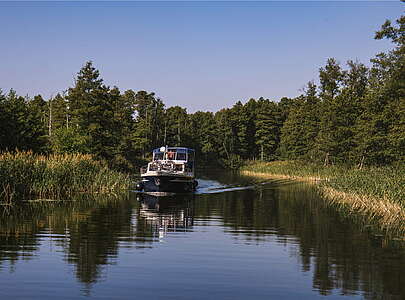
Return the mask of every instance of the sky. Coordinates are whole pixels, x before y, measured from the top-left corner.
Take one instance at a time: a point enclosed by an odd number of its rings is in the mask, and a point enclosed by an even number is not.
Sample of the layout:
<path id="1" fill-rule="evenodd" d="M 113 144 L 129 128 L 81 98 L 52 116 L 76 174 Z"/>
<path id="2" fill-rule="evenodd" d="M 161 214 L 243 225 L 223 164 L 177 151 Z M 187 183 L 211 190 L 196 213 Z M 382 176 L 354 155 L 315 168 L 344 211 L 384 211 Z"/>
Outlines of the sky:
<path id="1" fill-rule="evenodd" d="M 199 110 L 216 111 L 225 107 L 230 107 L 237 101 L 245 102 L 249 99 L 262 97 L 277 101 L 281 98 L 298 96 L 308 81 L 317 81 L 319 68 L 325 65 L 327 58 L 333 57 L 343 64 L 350 59 L 369 64 L 369 60 L 379 52 L 386 51 L 393 46 L 387 41 L 374 41 L 374 33 L 386 19 L 397 20 L 404 12 L 405 4 L 399 1 L 271 1 L 267 2 L 199 1 L 174 2 L 170 1 L 77 1 L 73 2 L 55 1 L 51 2 L 29 1 L 0 1 L 0 87 L 5 93 L 12 87 L 18 94 L 32 96 L 40 94 L 48 98 L 73 86 L 75 76 L 86 61 L 91 60 L 99 71 L 106 85 L 119 87 L 121 91 L 129 89 L 155 92 L 168 107 L 178 105 L 186 108 L 190 113 Z"/>

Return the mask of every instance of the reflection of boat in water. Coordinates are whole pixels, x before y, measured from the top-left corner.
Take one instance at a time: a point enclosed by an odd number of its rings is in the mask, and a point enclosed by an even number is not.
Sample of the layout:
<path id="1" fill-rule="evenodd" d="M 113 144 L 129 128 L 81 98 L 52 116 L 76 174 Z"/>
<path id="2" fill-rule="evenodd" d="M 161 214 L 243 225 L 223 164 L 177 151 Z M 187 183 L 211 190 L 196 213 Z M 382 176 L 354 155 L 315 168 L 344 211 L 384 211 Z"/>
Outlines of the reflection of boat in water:
<path id="1" fill-rule="evenodd" d="M 193 149 L 178 147 L 167 147 L 167 146 L 153 150 L 153 159 L 146 167 L 141 168 L 141 182 L 138 184 L 137 189 L 147 192 L 167 192 L 182 193 L 193 192 L 197 186 L 197 182 L 195 179 L 195 152 Z"/>
<path id="2" fill-rule="evenodd" d="M 145 220 L 146 224 L 151 227 L 153 233 L 159 233 L 159 237 L 163 237 L 169 232 L 185 232 L 190 230 L 193 225 L 193 216 L 192 201 L 189 197 L 159 197 L 148 194 L 138 194 L 137 198 L 140 203 L 140 207 L 139 214 L 141 218 Z"/>

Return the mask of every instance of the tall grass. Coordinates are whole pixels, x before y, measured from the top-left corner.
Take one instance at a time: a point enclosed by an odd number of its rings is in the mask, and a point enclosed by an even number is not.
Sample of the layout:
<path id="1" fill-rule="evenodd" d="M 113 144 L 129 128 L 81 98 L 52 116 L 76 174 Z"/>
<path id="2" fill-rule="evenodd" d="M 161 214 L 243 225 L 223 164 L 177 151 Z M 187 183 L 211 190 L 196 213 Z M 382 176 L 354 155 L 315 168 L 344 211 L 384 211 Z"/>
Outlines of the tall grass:
<path id="1" fill-rule="evenodd" d="M 382 228 L 387 228 L 399 225 L 403 229 L 405 226 L 405 166 L 401 165 L 380 167 L 368 167 L 360 169 L 356 167 L 338 166 L 324 166 L 301 161 L 277 161 L 268 163 L 260 162 L 250 162 L 241 169 L 244 174 L 248 175 L 264 177 L 281 177 L 316 182 L 324 196 L 330 200 L 333 204 L 342 205 L 348 208 L 350 212 L 363 214 L 378 220 Z"/>
<path id="2" fill-rule="evenodd" d="M 379 198 L 386 198 L 405 207 L 405 166 L 401 165 L 380 167 L 368 167 L 360 169 L 356 167 L 336 166 L 324 166 L 317 164 L 300 161 L 276 161 L 274 162 L 251 162 L 244 166 L 241 170 L 247 172 L 261 173 L 264 175 L 269 175 L 282 176 L 307 180 L 316 180 L 320 181 L 322 186 L 327 186 L 343 192 L 359 194 Z"/>
<path id="3" fill-rule="evenodd" d="M 0 202 L 10 203 L 14 203 L 22 199 L 43 198 L 61 199 L 72 195 L 76 193 L 110 193 L 128 188 L 130 184 L 129 176 L 109 169 L 105 163 L 93 159 L 91 155 L 73 154 L 53 155 L 45 156 L 33 154 L 32 152 L 19 152 L 11 153 L 7 152 L 5 153 L 0 153 Z"/>

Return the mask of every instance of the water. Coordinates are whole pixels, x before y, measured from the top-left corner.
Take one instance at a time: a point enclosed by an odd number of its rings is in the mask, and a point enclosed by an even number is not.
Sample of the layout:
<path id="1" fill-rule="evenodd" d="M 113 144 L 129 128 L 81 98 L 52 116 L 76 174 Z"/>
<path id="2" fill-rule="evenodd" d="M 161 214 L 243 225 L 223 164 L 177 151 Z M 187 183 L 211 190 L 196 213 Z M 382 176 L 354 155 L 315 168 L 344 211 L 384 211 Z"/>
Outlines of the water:
<path id="1" fill-rule="evenodd" d="M 304 184 L 285 181 L 256 182 L 236 175 L 217 173 L 201 179 L 196 195 L 161 197 L 131 193 L 127 197 L 113 198 L 84 199 L 62 203 L 37 203 L 1 211 L 0 230 L 0 299 L 61 299 L 84 298 L 109 299 L 325 299 L 405 299 L 405 244 L 376 233 L 368 225 L 329 206 L 320 198 L 313 187 Z"/>

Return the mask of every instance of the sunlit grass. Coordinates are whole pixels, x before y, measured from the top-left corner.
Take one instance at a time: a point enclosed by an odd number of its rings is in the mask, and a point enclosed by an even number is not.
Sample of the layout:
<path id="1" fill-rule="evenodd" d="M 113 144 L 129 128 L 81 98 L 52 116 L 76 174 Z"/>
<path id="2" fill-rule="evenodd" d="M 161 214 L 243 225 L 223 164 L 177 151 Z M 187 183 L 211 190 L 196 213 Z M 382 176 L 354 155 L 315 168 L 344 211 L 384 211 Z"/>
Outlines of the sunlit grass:
<path id="1" fill-rule="evenodd" d="M 343 205 L 349 208 L 351 212 L 356 212 L 367 215 L 373 218 L 378 219 L 382 227 L 390 227 L 395 224 L 405 227 L 405 167 L 400 165 L 395 166 L 377 167 L 368 167 L 360 169 L 356 167 L 336 166 L 324 166 L 301 161 L 277 161 L 273 162 L 250 162 L 240 169 L 246 175 L 266 177 L 279 177 L 304 180 L 316 182 L 323 194 L 335 204 Z"/>
<path id="2" fill-rule="evenodd" d="M 379 198 L 386 198 L 405 206 L 405 167 L 400 165 L 396 166 L 380 167 L 369 167 L 360 169 L 356 167 L 334 166 L 326 166 L 300 161 L 277 161 L 273 162 L 252 162 L 243 167 L 242 171 L 261 173 L 265 174 L 282 175 L 294 178 L 321 180 L 322 184 L 340 191 L 351 193 L 357 193 L 363 195 L 367 195 Z"/>
<path id="3" fill-rule="evenodd" d="M 59 199 L 70 196 L 76 193 L 111 193 L 129 188 L 130 181 L 129 176 L 109 169 L 105 163 L 96 160 L 90 155 L 76 154 L 50 155 L 48 156 L 36 155 L 31 152 L 17 152 L 11 153 L 8 152 L 4 153 L 0 153 L 0 202 L 11 204 L 22 199 L 45 198 Z"/>

